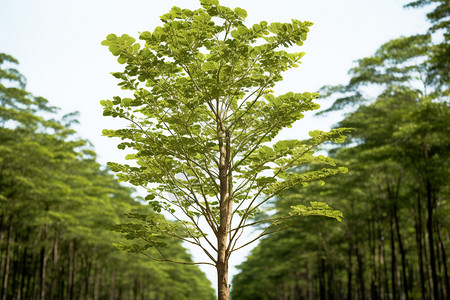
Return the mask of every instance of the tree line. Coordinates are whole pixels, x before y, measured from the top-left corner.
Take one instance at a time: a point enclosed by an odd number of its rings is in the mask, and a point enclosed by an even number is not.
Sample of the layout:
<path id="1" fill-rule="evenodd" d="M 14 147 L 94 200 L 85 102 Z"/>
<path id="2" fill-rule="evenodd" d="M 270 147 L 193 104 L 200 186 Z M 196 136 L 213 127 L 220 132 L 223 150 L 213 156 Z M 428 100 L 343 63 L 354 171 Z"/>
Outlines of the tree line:
<path id="1" fill-rule="evenodd" d="M 0 273 L 0 296 L 1 300 L 14 299 L 194 299 L 214 299 L 214 292 L 204 274 L 195 266 L 185 266 L 153 262 L 145 258 L 125 254 L 114 247 L 113 243 L 121 240 L 119 233 L 111 231 L 114 224 L 128 222 L 125 213 L 153 215 L 154 219 L 163 221 L 164 217 L 139 202 L 133 195 L 133 189 L 120 185 L 110 171 L 96 162 L 96 154 L 91 144 L 79 137 L 73 128 L 77 115 L 73 113 L 59 117 L 58 109 L 54 107 L 44 98 L 34 96 L 25 89 L 25 78 L 13 67 L 18 61 L 8 54 L 0 54 Z M 180 242 L 166 241 L 171 256 L 190 261 L 190 256 Z"/>
<path id="2" fill-rule="evenodd" d="M 344 220 L 341 224 L 309 218 L 285 231 L 264 239 L 239 268 L 241 272 L 233 279 L 232 299 L 448 299 L 450 295 L 449 267 L 450 227 L 450 183 L 450 163 L 449 48 L 450 29 L 446 17 L 450 12 L 448 1 L 415 1 L 408 6 L 435 5 L 427 16 L 432 26 L 426 34 L 398 38 L 382 45 L 373 56 L 358 60 L 356 66 L 350 71 L 351 79 L 346 85 L 323 88 L 322 93 L 333 100 L 333 104 L 324 114 L 343 109 L 351 110 L 337 126 L 353 128 L 344 146 L 329 150 L 332 157 L 350 170 L 348 174 L 328 179 L 326 186 L 312 185 L 306 189 L 293 188 L 273 204 L 278 213 L 288 210 L 291 206 L 308 201 L 324 201 L 343 212 Z"/>

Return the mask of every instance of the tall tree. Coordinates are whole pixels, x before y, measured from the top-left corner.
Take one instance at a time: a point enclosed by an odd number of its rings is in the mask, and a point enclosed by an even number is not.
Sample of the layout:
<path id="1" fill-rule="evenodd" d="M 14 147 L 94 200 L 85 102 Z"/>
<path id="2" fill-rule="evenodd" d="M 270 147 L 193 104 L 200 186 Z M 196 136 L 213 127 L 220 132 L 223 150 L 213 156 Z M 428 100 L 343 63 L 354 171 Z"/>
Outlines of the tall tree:
<path id="1" fill-rule="evenodd" d="M 342 142 L 344 129 L 335 129 L 329 132 L 313 131 L 309 141 L 286 140 L 270 144 L 279 132 L 303 117 L 303 112 L 319 108 L 314 100 L 319 96 L 315 93 L 289 93 L 277 96 L 271 90 L 282 78 L 282 72 L 298 66 L 303 53 L 288 53 L 283 48 L 303 44 L 312 23 L 293 20 L 289 23 L 268 23 L 263 21 L 248 28 L 244 22 L 248 12 L 240 8 L 231 9 L 220 5 L 217 0 L 202 0 L 200 9 L 194 11 L 174 7 L 160 19 L 164 24 L 151 32 L 143 32 L 139 38 L 146 43 L 142 45 L 126 34 L 119 37 L 111 33 L 103 42 L 125 67 L 125 71 L 112 74 L 118 78 L 123 89 L 133 92 L 131 98 L 115 97 L 111 100 L 101 100 L 105 116 L 119 117 L 129 121 L 130 127 L 117 130 L 103 130 L 106 136 L 122 138 L 120 149 L 130 148 L 134 152 L 126 156 L 138 165 L 108 163 L 120 179 L 147 188 L 149 204 L 157 211 L 165 210 L 178 220 L 178 226 L 174 227 L 141 215 L 135 217 L 142 221 L 138 231 L 135 224 L 120 225 L 117 230 L 142 243 L 122 244 L 124 250 L 143 253 L 150 248 L 156 248 L 160 255 L 150 257 L 155 260 L 177 262 L 164 254 L 163 242 L 166 237 L 178 238 L 200 247 L 212 262 L 198 262 L 212 265 L 218 270 L 218 296 L 220 300 L 229 299 L 228 260 L 232 253 L 263 236 L 289 227 L 301 217 L 308 215 L 322 215 L 340 219 L 340 213 L 325 205 L 313 202 L 311 207 L 299 206 L 286 215 L 256 221 L 252 224 L 270 222 L 253 241 L 238 243 L 244 229 L 251 225 L 249 220 L 257 214 L 263 204 L 292 186 L 320 180 L 332 175 L 346 172 L 346 168 L 337 168 L 330 158 L 313 155 L 315 147 L 327 141 Z M 326 165 L 321 169 L 296 173 L 291 170 L 317 161 Z"/>

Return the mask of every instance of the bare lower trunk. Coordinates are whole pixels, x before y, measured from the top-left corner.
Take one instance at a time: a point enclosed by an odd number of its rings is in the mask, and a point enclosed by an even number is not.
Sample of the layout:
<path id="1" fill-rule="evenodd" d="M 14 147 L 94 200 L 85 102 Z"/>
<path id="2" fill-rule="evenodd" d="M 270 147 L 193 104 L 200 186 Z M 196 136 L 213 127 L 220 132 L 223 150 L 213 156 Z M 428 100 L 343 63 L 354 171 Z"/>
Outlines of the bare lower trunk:
<path id="1" fill-rule="evenodd" d="M 366 299 L 365 293 L 366 294 L 365 288 L 364 269 L 363 258 L 360 249 L 358 245 L 355 245 L 355 254 L 357 259 L 358 267 L 358 277 L 360 289 L 360 294 L 361 292 L 362 299 Z"/>
<path id="2" fill-rule="evenodd" d="M 113 272 L 111 276 L 110 293 L 110 300 L 114 300 L 115 298 L 115 293 L 114 295 L 115 289 L 115 272 Z"/>
<path id="3" fill-rule="evenodd" d="M 12 222 L 11 219 L 8 228 L 7 248 L 6 253 L 5 265 L 3 281 L 3 292 L 2 299 L 5 300 L 7 299 L 8 291 L 8 284 L 10 268 L 11 249 L 12 239 Z"/>
<path id="4" fill-rule="evenodd" d="M 68 276 L 67 295 L 67 297 L 69 300 L 73 299 L 73 281 L 75 256 L 74 249 L 74 245 L 73 241 L 70 241 L 69 246 L 69 259 Z"/>
<path id="5" fill-rule="evenodd" d="M 307 270 L 308 288 L 308 300 L 313 300 L 313 281 L 311 269 L 310 263 L 308 260 L 307 265 Z"/>
<path id="6" fill-rule="evenodd" d="M 443 289 L 443 299 L 449 299 L 450 297 L 450 283 L 447 266 L 447 258 L 446 253 L 442 239 L 441 234 L 441 229 L 440 231 L 441 224 L 437 224 L 437 231 L 439 247 L 441 251 L 440 252 L 442 257 L 442 261 L 444 276 L 443 281 L 444 279 L 444 283 L 445 289 Z"/>
<path id="7" fill-rule="evenodd" d="M 46 272 L 47 266 L 48 256 L 46 253 L 46 247 L 42 245 L 41 252 L 41 271 L 40 275 L 41 279 L 40 284 L 41 282 L 41 290 L 40 299 L 44 300 L 45 298 L 46 300 Z M 44 228 L 44 232 L 42 238 L 45 241 L 47 238 L 49 228 L 48 224 L 45 224 Z"/>
<path id="8" fill-rule="evenodd" d="M 425 286 L 425 275 L 423 259 L 423 253 L 422 232 L 422 217 L 421 210 L 422 212 L 422 207 L 420 199 L 420 195 L 419 193 L 417 200 L 417 208 L 418 214 L 415 227 L 416 229 L 416 241 L 417 245 L 419 266 L 420 284 L 422 297 L 425 299 L 427 294 Z"/>
<path id="9" fill-rule="evenodd" d="M 348 251 L 348 271 L 347 276 L 348 274 L 348 279 L 347 284 L 348 282 L 347 291 L 347 300 L 352 300 L 352 260 L 352 244 L 353 243 L 349 242 Z"/>
<path id="10" fill-rule="evenodd" d="M 431 270 L 432 284 L 432 293 L 434 297 L 434 300 L 439 300 L 438 278 L 437 280 L 436 262 L 434 244 L 433 220 L 433 210 L 434 206 L 432 196 L 432 190 L 430 181 L 428 180 L 426 184 L 427 196 L 427 210 L 428 214 L 427 225 L 428 236 L 429 254 L 429 261 Z"/>
<path id="11" fill-rule="evenodd" d="M 219 119 L 218 126 L 219 146 L 220 156 L 219 167 L 220 195 L 220 222 L 217 236 L 218 246 L 216 266 L 218 279 L 218 300 L 228 300 L 230 295 L 230 287 L 228 283 L 228 261 L 230 253 L 229 252 L 227 236 L 231 226 L 232 200 L 232 189 L 230 165 L 230 145 L 228 129 L 223 126 Z"/>
<path id="12" fill-rule="evenodd" d="M 394 238 L 393 219 L 391 215 L 390 217 L 390 232 L 391 252 L 391 281 L 392 295 L 392 299 L 395 300 L 397 299 L 397 293 L 396 274 L 397 270 L 396 265 L 397 264 L 396 259 L 396 250 Z"/>
<path id="13" fill-rule="evenodd" d="M 230 288 L 228 284 L 228 262 L 226 261 L 219 262 L 218 260 L 217 265 L 218 286 L 218 299 L 221 300 L 228 300 L 229 298 L 230 292 Z"/>

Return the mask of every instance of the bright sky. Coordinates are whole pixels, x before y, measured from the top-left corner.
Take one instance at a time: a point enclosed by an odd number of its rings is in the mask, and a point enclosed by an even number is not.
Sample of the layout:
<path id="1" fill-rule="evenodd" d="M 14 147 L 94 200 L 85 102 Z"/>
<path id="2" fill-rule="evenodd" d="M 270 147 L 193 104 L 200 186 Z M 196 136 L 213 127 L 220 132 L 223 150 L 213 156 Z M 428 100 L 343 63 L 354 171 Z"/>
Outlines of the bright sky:
<path id="1" fill-rule="evenodd" d="M 103 117 L 99 101 L 122 93 L 109 73 L 123 68 L 101 43 L 109 33 L 121 34 L 126 33 L 137 38 L 142 31 L 151 31 L 160 24 L 159 16 L 165 13 L 173 6 L 194 9 L 199 7 L 199 0 L 81 0 L 73 1 L 51 0 L 0 0 L 0 52 L 10 54 L 19 60 L 18 70 L 28 79 L 27 89 L 37 96 L 43 96 L 64 112 L 80 111 L 80 125 L 76 127 L 81 137 L 88 139 L 94 144 L 101 163 L 122 160 L 124 153 L 115 148 L 116 142 L 101 136 L 102 128 L 120 128 L 116 119 Z M 425 32 L 427 27 L 424 10 L 405 9 L 401 6 L 411 1 L 389 0 L 234 0 L 222 0 L 220 4 L 233 8 L 238 6 L 248 11 L 247 25 L 264 20 L 270 22 L 289 22 L 292 18 L 315 22 L 301 51 L 306 52 L 300 67 L 287 73 L 284 80 L 276 91 L 282 93 L 289 91 L 297 92 L 314 91 L 324 85 L 346 83 L 348 77 L 347 73 L 355 60 L 373 54 L 381 44 L 393 38 Z M 288 138 L 304 138 L 310 130 L 317 129 L 326 130 L 337 121 L 336 117 L 319 118 L 308 116 L 282 135 Z M 240 264 L 251 247 L 236 254 L 231 262 L 233 266 Z M 204 269 L 215 287 L 215 276 L 213 269 Z M 237 272 L 231 267 L 231 276 Z"/>

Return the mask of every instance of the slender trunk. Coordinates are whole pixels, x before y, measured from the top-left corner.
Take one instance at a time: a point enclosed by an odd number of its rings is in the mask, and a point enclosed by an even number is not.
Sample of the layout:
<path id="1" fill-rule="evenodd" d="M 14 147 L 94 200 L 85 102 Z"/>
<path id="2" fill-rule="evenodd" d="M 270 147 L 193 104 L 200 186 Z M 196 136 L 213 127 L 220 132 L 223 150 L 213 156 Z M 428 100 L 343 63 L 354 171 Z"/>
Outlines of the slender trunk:
<path id="1" fill-rule="evenodd" d="M 308 289 L 308 300 L 312 300 L 314 299 L 313 295 L 313 281 L 311 269 L 310 263 L 308 260 L 307 265 L 307 271 Z"/>
<path id="2" fill-rule="evenodd" d="M 421 290 L 422 298 L 425 299 L 427 294 L 425 286 L 425 276 L 423 258 L 423 254 L 422 231 L 422 208 L 420 194 L 418 194 L 417 201 L 417 208 L 418 214 L 415 227 L 416 235 L 417 250 L 419 265 L 420 286 Z"/>
<path id="3" fill-rule="evenodd" d="M 46 252 L 45 244 L 44 244 L 41 249 L 41 264 L 40 281 L 41 285 L 40 290 L 41 288 L 40 299 L 42 300 L 46 299 L 46 272 L 47 266 L 48 256 Z M 45 224 L 44 229 L 44 231 L 42 237 L 42 241 L 45 243 L 47 238 L 49 228 L 49 224 Z"/>
<path id="4" fill-rule="evenodd" d="M 431 267 L 429 261 L 430 261 L 429 256 L 430 258 L 429 251 L 429 243 L 427 243 L 427 234 L 424 235 L 422 242 L 424 246 L 424 257 L 426 262 L 427 262 L 424 267 L 426 268 L 426 274 L 427 280 L 428 286 L 427 284 L 428 292 L 429 290 L 428 296 L 431 300 L 435 300 L 434 297 L 433 288 L 432 275 Z"/>
<path id="5" fill-rule="evenodd" d="M 58 295 L 62 298 L 68 297 L 66 293 L 66 281 L 67 277 L 65 275 L 64 277 L 66 270 L 65 265 L 62 265 L 60 269 L 60 273 L 61 275 L 59 279 L 58 286 L 59 291 Z"/>
<path id="6" fill-rule="evenodd" d="M 327 269 L 328 279 L 328 291 L 329 299 L 335 299 L 335 286 L 334 269 L 334 262 L 332 254 L 328 259 Z"/>
<path id="7" fill-rule="evenodd" d="M 33 258 L 33 260 L 35 260 L 36 261 L 34 271 L 35 269 L 34 276 L 34 283 L 33 281 L 34 286 L 33 299 L 40 299 L 40 291 L 41 293 L 40 286 L 40 276 L 41 272 L 40 259 L 40 253 L 39 250 Z"/>
<path id="8" fill-rule="evenodd" d="M 18 286 L 17 286 L 20 281 L 20 276 L 21 278 L 20 271 L 20 248 L 18 244 L 16 242 L 13 253 L 12 274 L 11 273 L 12 285 L 12 297 L 17 300 L 17 294 Z"/>
<path id="9" fill-rule="evenodd" d="M 348 273 L 347 271 L 348 276 L 347 295 L 347 300 L 352 300 L 352 244 L 350 240 L 348 248 Z"/>
<path id="10" fill-rule="evenodd" d="M 44 246 L 41 248 L 40 255 L 40 261 L 41 265 L 40 272 L 40 299 L 42 300 L 46 299 L 46 273 L 47 259 L 48 261 L 45 251 L 46 250 Z"/>
<path id="11" fill-rule="evenodd" d="M 216 266 L 218 282 L 218 300 L 228 300 L 230 295 L 230 287 L 228 283 L 228 264 L 229 256 L 228 239 L 227 239 L 231 224 L 232 202 L 232 198 L 231 181 L 228 179 L 231 177 L 230 170 L 230 147 L 229 132 L 219 120 L 218 123 L 219 149 L 220 153 L 219 168 L 220 196 L 220 222 L 217 237 L 218 246 Z"/>
<path id="12" fill-rule="evenodd" d="M 11 251 L 12 237 L 12 233 L 13 229 L 12 220 L 10 219 L 8 227 L 8 233 L 6 250 L 6 254 L 4 270 L 3 284 L 2 289 L 3 291 L 2 300 L 7 300 L 8 292 L 8 284 L 10 268 Z"/>
<path id="13" fill-rule="evenodd" d="M 69 259 L 68 273 L 67 292 L 67 298 L 70 300 L 73 298 L 73 278 L 74 260 L 75 262 L 74 255 L 74 245 L 73 240 L 69 242 L 69 255 L 68 259 Z"/>
<path id="14" fill-rule="evenodd" d="M 393 222 L 393 218 L 394 217 L 390 216 L 390 233 L 391 253 L 391 285 L 393 298 L 391 299 L 396 300 L 397 298 L 397 288 L 395 274 L 396 276 L 396 250 L 394 238 Z"/>
<path id="15" fill-rule="evenodd" d="M 138 288 L 139 283 L 138 282 L 138 278 L 136 277 L 134 277 L 133 284 L 132 295 L 133 293 L 133 300 L 137 300 Z"/>
<path id="16" fill-rule="evenodd" d="M 404 249 L 402 237 L 400 232 L 400 228 L 398 214 L 398 198 L 400 187 L 401 177 L 400 175 L 397 182 L 395 194 L 391 194 L 392 202 L 393 206 L 392 208 L 395 227 L 399 248 L 400 253 L 401 257 L 403 285 L 403 290 L 406 300 L 409 300 L 409 296 L 408 294 L 409 290 L 408 283 L 408 279 L 406 273 L 406 254 Z"/>
<path id="17" fill-rule="evenodd" d="M 90 276 L 92 267 L 92 263 L 89 259 L 88 255 L 86 255 L 84 256 L 85 260 L 84 273 L 84 282 L 85 288 L 84 293 L 85 299 L 87 299 L 89 298 L 89 294 Z"/>
<path id="18" fill-rule="evenodd" d="M 80 285 L 77 286 L 77 281 L 75 280 L 77 277 L 78 268 L 77 249 L 74 244 L 73 253 L 73 260 L 74 258 L 73 264 L 73 268 L 72 272 L 73 272 L 72 276 L 73 286 L 71 292 L 71 299 L 75 299 L 80 298 L 76 296 L 79 294 Z"/>
<path id="19" fill-rule="evenodd" d="M 379 289 L 380 299 L 384 300 L 385 298 L 385 294 L 389 292 L 388 291 L 387 274 L 385 261 L 384 250 L 384 236 L 383 236 L 381 227 L 380 220 L 378 220 L 378 236 L 379 258 Z"/>
<path id="20" fill-rule="evenodd" d="M 379 299 L 377 288 L 377 281 L 378 279 L 376 261 L 376 242 L 377 240 L 375 224 L 373 218 L 370 218 L 370 221 L 368 225 L 369 231 L 369 240 L 370 256 L 371 256 L 370 260 L 371 268 L 370 291 L 371 299 Z"/>
<path id="21" fill-rule="evenodd" d="M 33 297 L 34 289 L 33 287 L 37 285 L 35 284 L 34 283 L 34 278 L 36 278 L 35 274 L 37 266 L 37 261 L 34 257 L 32 249 L 29 257 L 30 261 L 31 267 L 27 269 L 28 276 L 27 277 L 26 288 L 24 296 L 25 299 L 32 299 Z"/>
<path id="22" fill-rule="evenodd" d="M 358 245 L 355 245 L 355 252 L 358 264 L 358 278 L 360 285 L 360 290 L 362 298 L 362 299 L 366 299 L 365 295 L 366 293 L 365 289 L 364 270 L 363 259 L 359 249 Z"/>
<path id="23" fill-rule="evenodd" d="M 408 291 L 409 293 L 408 281 L 406 273 L 406 254 L 403 245 L 402 237 L 401 236 L 399 222 L 397 214 L 397 206 L 395 202 L 394 205 L 394 212 L 393 210 L 394 216 L 394 220 L 396 229 L 396 233 L 398 241 L 400 254 L 401 255 L 402 271 L 403 283 L 405 299 L 409 300 L 409 298 Z"/>
<path id="24" fill-rule="evenodd" d="M 26 284 L 25 279 L 27 276 L 27 247 L 24 247 L 22 254 L 21 273 L 22 274 L 21 279 L 20 286 L 18 290 L 17 300 L 21 300 L 22 299 L 22 295 L 24 295 L 24 288 Z"/>
<path id="25" fill-rule="evenodd" d="M 58 278 L 60 276 L 58 273 L 58 265 L 59 255 L 58 251 L 59 241 L 59 231 L 57 226 L 55 229 L 55 236 L 53 246 L 53 251 L 52 272 L 52 279 L 53 279 L 50 286 L 50 295 L 53 297 L 57 288 Z"/>
<path id="26" fill-rule="evenodd" d="M 115 293 L 115 273 L 114 271 L 111 275 L 110 293 L 110 295 L 109 299 L 111 300 L 114 300 L 115 298 L 114 291 Z"/>
<path id="27" fill-rule="evenodd" d="M 1 214 L 0 223 L 0 298 L 2 294 L 3 296 L 3 282 L 5 266 L 5 258 L 4 260 L 5 255 L 3 255 L 3 249 L 5 234 L 6 234 L 5 229 L 4 218 L 5 220 L 4 214 Z"/>
<path id="28" fill-rule="evenodd" d="M 324 300 L 326 299 L 325 286 L 325 276 L 324 259 L 322 258 L 320 258 L 319 265 L 319 271 L 318 269 L 319 276 L 319 290 L 320 300 Z"/>
<path id="29" fill-rule="evenodd" d="M 439 289 L 439 295 L 440 299 L 446 299 L 443 294 L 445 293 L 445 284 L 443 276 L 442 277 L 443 272 L 442 263 L 443 265 L 442 259 L 442 255 L 440 247 L 438 242 L 437 241 L 435 245 L 436 247 L 436 253 L 437 267 L 438 279 L 440 288 Z"/>
<path id="30" fill-rule="evenodd" d="M 106 293 L 106 269 L 104 266 L 102 269 L 101 276 L 100 291 L 101 289 L 100 296 L 98 297 L 103 298 L 103 294 L 102 291 L 105 291 Z"/>
<path id="31" fill-rule="evenodd" d="M 450 283 L 448 271 L 447 266 L 447 259 L 443 241 L 442 240 L 441 236 L 441 232 L 440 228 L 442 224 L 438 223 L 437 228 L 438 241 L 443 263 L 442 262 L 444 273 L 444 283 L 445 289 L 443 289 L 443 293 L 444 293 L 443 299 L 447 299 L 450 298 Z"/>
<path id="32" fill-rule="evenodd" d="M 94 300 L 98 300 L 99 296 L 99 284 L 100 282 L 99 277 L 100 267 L 98 261 L 95 262 L 94 275 L 94 296 Z"/>
<path id="33" fill-rule="evenodd" d="M 427 199 L 427 211 L 428 215 L 427 224 L 428 237 L 429 251 L 429 260 L 432 276 L 432 293 L 434 297 L 434 300 L 439 300 L 438 277 L 437 279 L 436 262 L 434 245 L 433 228 L 433 210 L 434 206 L 432 196 L 432 191 L 431 182 L 427 179 L 426 183 Z"/>
<path id="34" fill-rule="evenodd" d="M 139 288 L 141 299 L 139 300 L 144 300 L 146 297 L 146 289 L 144 287 L 143 281 L 140 281 L 140 288 Z"/>
<path id="35" fill-rule="evenodd" d="M 218 300 L 228 300 L 229 296 L 230 288 L 228 284 L 228 263 L 226 247 L 226 243 L 227 239 L 225 234 L 220 235 L 220 229 L 219 232 L 219 237 L 218 244 L 219 242 L 217 262 L 216 264 L 218 283 Z"/>

